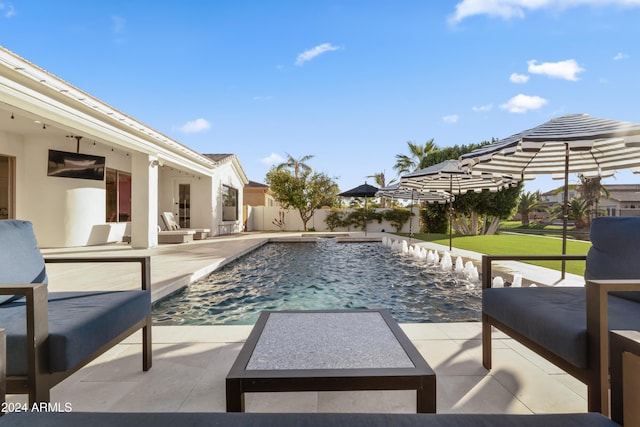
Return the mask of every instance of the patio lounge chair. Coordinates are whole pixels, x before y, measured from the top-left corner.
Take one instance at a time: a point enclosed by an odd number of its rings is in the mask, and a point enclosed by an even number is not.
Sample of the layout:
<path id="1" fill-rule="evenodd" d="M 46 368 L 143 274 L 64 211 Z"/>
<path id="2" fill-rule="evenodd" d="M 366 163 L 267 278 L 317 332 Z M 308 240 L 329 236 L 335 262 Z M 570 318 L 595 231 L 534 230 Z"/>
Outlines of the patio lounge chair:
<path id="1" fill-rule="evenodd" d="M 193 231 L 193 240 L 201 240 L 207 238 L 211 230 L 206 228 L 190 229 L 192 228 L 181 228 L 175 219 L 173 213 L 169 212 L 163 212 L 161 215 L 162 222 L 164 223 L 166 230 L 171 231 Z"/>
<path id="2" fill-rule="evenodd" d="M 125 426 L 149 427 L 202 426 L 230 426 L 235 427 L 276 426 L 280 427 L 295 426 L 333 426 L 337 427 L 384 426 L 478 427 L 482 426 L 501 427 L 513 426 L 532 427 L 614 427 L 622 425 L 637 425 L 640 420 L 640 407 L 637 403 L 640 380 L 640 333 L 633 331 L 617 331 L 611 333 L 612 389 L 612 419 L 597 413 L 551 414 L 424 414 L 303 413 L 238 413 L 206 412 L 140 413 L 44 412 L 37 411 L 10 413 L 0 418 L 0 426 L 29 427 L 39 425 L 67 427 L 84 426 L 98 427 Z M 624 381 L 624 396 L 622 393 Z"/>
<path id="3" fill-rule="evenodd" d="M 151 369 L 151 334 L 150 257 L 76 258 L 54 258 L 45 260 L 37 247 L 37 242 L 30 222 L 15 220 L 1 220 L 0 225 L 0 328 L 6 329 L 7 339 L 7 392 L 11 394 L 29 394 L 29 403 L 49 401 L 51 388 L 137 330 L 142 329 L 143 343 L 143 370 Z M 141 266 L 141 290 L 113 291 L 48 292 L 45 262 L 62 263 L 138 262 Z"/>
<path id="4" fill-rule="evenodd" d="M 517 340 L 587 385 L 589 411 L 608 413 L 608 378 L 609 368 L 607 331 L 613 329 L 640 329 L 640 230 L 640 217 L 601 217 L 593 220 L 590 235 L 592 246 L 586 256 L 585 287 L 555 287 L 491 288 L 491 262 L 498 260 L 515 259 L 520 260 L 585 259 L 581 256 L 529 256 L 485 255 L 482 262 L 483 300 L 482 329 L 483 353 L 483 366 L 491 370 L 491 326 L 495 327 Z"/>

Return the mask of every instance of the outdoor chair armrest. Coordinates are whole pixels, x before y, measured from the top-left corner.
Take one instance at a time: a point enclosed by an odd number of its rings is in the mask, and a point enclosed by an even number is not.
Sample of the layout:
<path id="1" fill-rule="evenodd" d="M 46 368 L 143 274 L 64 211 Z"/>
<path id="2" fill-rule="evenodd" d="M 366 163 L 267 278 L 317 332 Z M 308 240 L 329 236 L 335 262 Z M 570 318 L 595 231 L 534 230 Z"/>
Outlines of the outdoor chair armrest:
<path id="1" fill-rule="evenodd" d="M 495 255 L 482 255 L 482 262 L 481 266 L 482 276 L 482 289 L 491 288 L 492 282 L 491 278 L 492 262 L 495 261 L 534 261 L 532 260 L 541 261 L 582 261 L 586 260 L 586 255 L 563 255 L 559 254 L 555 255 L 523 255 L 501 254 Z"/>
<path id="2" fill-rule="evenodd" d="M 0 284 L 0 295 L 24 295 L 26 301 L 25 308 L 27 355 L 27 366 L 35 366 L 38 371 L 35 375 L 29 375 L 27 379 L 28 386 L 31 390 L 36 388 L 36 376 L 46 372 L 46 365 L 45 361 L 48 360 L 46 341 L 49 335 L 48 326 L 48 294 L 46 284 L 38 283 L 32 283 L 30 284 Z"/>
<path id="3" fill-rule="evenodd" d="M 638 376 L 637 371 L 630 371 L 631 366 L 627 366 L 623 358 L 623 353 L 628 353 L 638 359 L 640 359 L 640 332 L 635 330 L 617 330 L 609 332 L 610 346 L 611 406 L 611 419 L 619 424 L 624 425 L 625 413 L 632 420 L 638 420 L 640 409 L 635 405 L 630 405 L 633 407 L 625 407 L 625 400 L 629 399 L 633 400 L 639 391 L 635 387 L 628 390 L 626 395 L 623 395 L 623 385 L 625 379 L 632 379 Z M 625 384 L 624 389 L 626 390 L 629 384 Z M 631 384 L 633 387 L 637 382 Z"/>
<path id="4" fill-rule="evenodd" d="M 640 280 L 628 279 L 620 280 L 587 280 L 585 285 L 586 291 L 587 341 L 591 343 L 588 347 L 590 353 L 588 356 L 592 364 L 599 367 L 592 370 L 593 373 L 600 376 L 599 383 L 604 385 L 602 391 L 600 398 L 604 409 L 608 403 L 608 396 L 604 389 L 608 390 L 609 378 L 609 337 L 608 314 L 608 294 L 612 292 L 640 291 Z"/>
<path id="5" fill-rule="evenodd" d="M 150 256 L 132 256 L 130 257 L 53 257 L 45 258 L 45 263 L 113 263 L 136 262 L 140 263 L 141 267 L 141 290 L 151 290 L 151 281 Z"/>

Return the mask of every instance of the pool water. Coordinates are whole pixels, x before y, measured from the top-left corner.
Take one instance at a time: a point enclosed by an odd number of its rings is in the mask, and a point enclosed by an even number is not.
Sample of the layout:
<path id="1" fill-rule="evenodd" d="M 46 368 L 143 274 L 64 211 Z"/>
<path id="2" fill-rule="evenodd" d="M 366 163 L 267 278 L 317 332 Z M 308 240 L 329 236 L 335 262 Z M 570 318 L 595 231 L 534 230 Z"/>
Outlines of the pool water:
<path id="1" fill-rule="evenodd" d="M 341 309 L 363 309 L 386 308 L 398 322 L 442 322 L 479 321 L 481 314 L 481 291 L 479 283 L 466 279 L 461 273 L 442 271 L 441 267 L 394 251 L 381 243 L 338 243 L 333 239 L 321 239 L 316 243 L 269 243 L 214 272 L 207 278 L 194 283 L 181 291 L 156 302 L 153 308 L 153 323 L 160 325 L 197 325 L 254 324 L 262 310 Z"/>

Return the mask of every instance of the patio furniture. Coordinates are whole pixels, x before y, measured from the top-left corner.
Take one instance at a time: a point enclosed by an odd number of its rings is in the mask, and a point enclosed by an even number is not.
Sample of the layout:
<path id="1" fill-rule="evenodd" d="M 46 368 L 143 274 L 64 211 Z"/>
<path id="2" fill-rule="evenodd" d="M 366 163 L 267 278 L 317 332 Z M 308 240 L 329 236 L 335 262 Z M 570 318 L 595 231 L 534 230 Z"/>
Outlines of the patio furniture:
<path id="1" fill-rule="evenodd" d="M 387 310 L 330 310 L 326 311 L 266 311 L 261 314 L 226 378 L 227 412 L 244 411 L 244 392 L 382 390 L 416 390 L 417 412 L 436 412 L 436 379 L 435 374 L 392 317 Z"/>
<path id="2" fill-rule="evenodd" d="M 195 230 L 183 229 L 178 230 L 170 230 L 158 231 L 158 243 L 162 244 L 171 243 L 186 243 L 190 242 L 194 240 L 196 234 Z"/>
<path id="3" fill-rule="evenodd" d="M 217 412 L 132 413 L 50 412 L 20 412 L 10 413 L 0 418 L 0 426 L 27 427 L 38 425 L 69 427 L 82 426 L 101 427 L 124 426 L 150 427 L 201 426 L 231 426 L 235 427 L 274 426 L 282 427 L 291 426 L 333 426 L 337 427 L 382 426 L 418 426 L 449 427 L 453 426 L 478 427 L 482 426 L 501 427 L 517 426 L 530 427 L 614 427 L 622 425 L 636 425 L 640 419 L 639 405 L 625 403 L 628 398 L 636 399 L 640 392 L 638 388 L 640 381 L 640 333 L 633 331 L 617 331 L 611 333 L 611 361 L 620 361 L 619 369 L 612 369 L 612 389 L 616 390 L 623 381 L 623 372 L 625 381 L 625 393 L 622 399 L 616 394 L 612 394 L 612 406 L 620 410 L 612 412 L 613 420 L 599 413 L 546 414 L 387 414 L 331 413 L 223 413 Z M 634 388 L 626 387 L 630 383 Z"/>
<path id="4" fill-rule="evenodd" d="M 491 288 L 492 277 L 491 262 L 501 260 L 578 260 L 586 257 L 566 255 L 532 256 L 484 255 L 482 262 L 483 302 L 482 326 L 483 366 L 491 370 L 491 326 L 495 327 L 517 340 L 587 385 L 589 411 L 608 413 L 608 329 L 640 329 L 640 244 L 640 217 L 602 217 L 593 219 L 590 236 L 592 245 L 586 258 L 585 287 L 575 287 Z"/>
<path id="5" fill-rule="evenodd" d="M 0 327 L 5 328 L 7 335 L 7 392 L 11 394 L 29 394 L 29 403 L 49 401 L 51 388 L 125 338 L 142 328 L 143 345 L 142 358 L 145 372 L 152 367 L 151 336 L 150 257 L 116 257 L 72 258 L 58 257 L 45 260 L 37 246 L 31 222 L 15 220 L 1 220 L 0 228 Z M 141 265 L 141 290 L 119 291 L 48 292 L 45 263 L 114 263 L 135 262 Z"/>
<path id="6" fill-rule="evenodd" d="M 208 236 L 211 230 L 207 228 L 199 228 L 195 229 L 189 228 L 182 228 L 175 219 L 173 213 L 169 212 L 164 212 L 161 214 L 161 218 L 165 226 L 167 231 L 193 231 L 193 240 L 199 240 L 206 239 Z"/>

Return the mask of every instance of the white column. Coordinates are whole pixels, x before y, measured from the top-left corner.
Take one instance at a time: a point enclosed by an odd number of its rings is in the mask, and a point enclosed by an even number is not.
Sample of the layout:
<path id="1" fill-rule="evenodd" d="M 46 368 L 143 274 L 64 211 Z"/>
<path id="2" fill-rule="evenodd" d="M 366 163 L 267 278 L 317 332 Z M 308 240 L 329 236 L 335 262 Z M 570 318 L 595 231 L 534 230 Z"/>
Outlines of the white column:
<path id="1" fill-rule="evenodd" d="M 156 247 L 158 244 L 157 234 L 158 218 L 158 171 L 157 158 L 141 153 L 132 153 L 132 203 L 131 244 L 133 248 L 145 248 Z"/>

